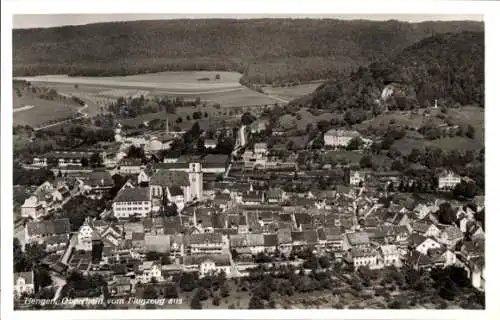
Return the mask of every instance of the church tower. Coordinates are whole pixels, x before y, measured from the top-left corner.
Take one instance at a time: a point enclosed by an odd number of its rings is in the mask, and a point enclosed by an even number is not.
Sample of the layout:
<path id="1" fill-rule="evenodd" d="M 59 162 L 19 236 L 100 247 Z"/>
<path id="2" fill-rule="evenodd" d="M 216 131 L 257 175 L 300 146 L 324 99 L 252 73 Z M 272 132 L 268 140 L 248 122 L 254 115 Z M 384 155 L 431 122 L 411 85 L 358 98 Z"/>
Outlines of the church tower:
<path id="1" fill-rule="evenodd" d="M 191 198 L 190 201 L 193 201 L 196 197 L 197 201 L 202 199 L 203 189 L 203 174 L 201 168 L 201 164 L 199 163 L 190 163 L 189 166 L 189 173 L 188 171 L 191 194 Z"/>

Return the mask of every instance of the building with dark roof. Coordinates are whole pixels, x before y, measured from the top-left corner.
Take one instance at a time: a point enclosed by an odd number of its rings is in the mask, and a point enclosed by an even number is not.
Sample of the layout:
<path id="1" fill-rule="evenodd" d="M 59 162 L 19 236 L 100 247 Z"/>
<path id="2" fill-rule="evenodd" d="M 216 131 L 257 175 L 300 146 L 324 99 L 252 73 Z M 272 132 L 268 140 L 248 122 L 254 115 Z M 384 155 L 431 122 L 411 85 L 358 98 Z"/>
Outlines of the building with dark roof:
<path id="1" fill-rule="evenodd" d="M 149 188 L 125 188 L 120 191 L 117 195 L 113 201 L 113 213 L 116 218 L 121 219 L 129 218 L 131 216 L 135 216 L 146 217 L 150 213 L 152 208 L 151 197 Z"/>
<path id="2" fill-rule="evenodd" d="M 64 236 L 68 239 L 71 229 L 69 219 L 65 218 L 63 219 L 58 219 L 45 221 L 35 222 L 28 222 L 25 227 L 25 237 L 26 243 L 34 242 L 43 243 L 47 239 L 55 235 L 59 235 Z"/>

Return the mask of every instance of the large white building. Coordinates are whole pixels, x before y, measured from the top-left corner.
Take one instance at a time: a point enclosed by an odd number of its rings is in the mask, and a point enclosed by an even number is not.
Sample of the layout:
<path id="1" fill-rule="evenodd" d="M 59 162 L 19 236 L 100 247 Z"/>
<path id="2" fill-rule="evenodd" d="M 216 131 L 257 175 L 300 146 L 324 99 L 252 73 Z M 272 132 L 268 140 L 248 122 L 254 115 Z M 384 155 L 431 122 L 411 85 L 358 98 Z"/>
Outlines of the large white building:
<path id="1" fill-rule="evenodd" d="M 447 190 L 452 189 L 458 184 L 462 181 L 461 177 L 451 171 L 445 171 L 440 174 L 438 178 L 438 188 L 443 190 Z"/>
<path id="2" fill-rule="evenodd" d="M 151 201 L 151 196 L 149 188 L 123 188 L 118 194 L 113 201 L 113 213 L 116 218 L 128 218 L 131 216 L 145 217 L 150 213 L 152 208 Z"/>
<path id="3" fill-rule="evenodd" d="M 324 140 L 325 146 L 342 147 L 347 147 L 351 140 L 358 137 L 362 137 L 361 136 L 358 131 L 351 131 L 331 129 L 324 134 Z"/>

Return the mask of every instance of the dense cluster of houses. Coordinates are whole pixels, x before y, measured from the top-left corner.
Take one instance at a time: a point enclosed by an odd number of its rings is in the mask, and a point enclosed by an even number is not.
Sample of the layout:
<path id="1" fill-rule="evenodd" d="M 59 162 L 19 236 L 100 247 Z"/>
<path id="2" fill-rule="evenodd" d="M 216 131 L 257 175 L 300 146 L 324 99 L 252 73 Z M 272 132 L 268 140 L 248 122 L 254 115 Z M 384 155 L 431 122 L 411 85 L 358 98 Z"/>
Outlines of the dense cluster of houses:
<path id="1" fill-rule="evenodd" d="M 45 245 L 49 252 L 60 257 L 66 268 L 88 274 L 102 274 L 108 280 L 111 292 L 118 294 L 130 293 L 137 283 L 161 282 L 178 273 L 197 271 L 202 276 L 224 271 L 228 277 L 239 277 L 248 274 L 248 269 L 257 266 L 256 256 L 263 254 L 273 258 L 275 263 L 289 263 L 288 258 L 301 250 L 309 248 L 319 255 L 329 254 L 333 259 L 351 264 L 356 268 L 364 266 L 374 269 L 395 266 L 409 265 L 416 269 L 427 269 L 437 266 L 459 265 L 466 269 L 474 286 L 480 289 L 484 289 L 484 229 L 474 218 L 474 211 L 468 206 L 455 206 L 457 224 L 448 225 L 440 224 L 436 215 L 440 203 L 421 203 L 413 207 L 392 203 L 388 208 L 378 202 L 379 195 L 357 187 L 350 188 L 348 193 L 336 192 L 310 192 L 302 194 L 289 194 L 280 189 L 256 190 L 249 183 L 236 183 L 231 187 L 219 188 L 209 197 L 201 195 L 202 201 L 195 203 L 190 201 L 173 217 L 152 211 L 151 188 L 126 185 L 115 197 L 113 211 L 118 219 L 122 210 L 118 206 L 141 207 L 143 211 L 138 220 L 121 219 L 113 221 L 87 219 L 75 234 L 71 234 L 68 219 L 28 222 L 25 229 L 27 243 L 36 242 Z M 147 258 L 152 251 L 167 259 Z M 171 195 L 170 186 L 164 186 Z M 189 174 L 183 171 L 170 172 Z"/>
<path id="2" fill-rule="evenodd" d="M 39 186 L 21 207 L 21 216 L 32 218 L 25 226 L 25 242 L 42 244 L 50 255 L 47 260 L 55 271 L 77 270 L 85 274 L 101 274 L 107 281 L 111 295 L 125 295 L 133 292 L 136 284 L 167 281 L 173 275 L 184 272 L 199 272 L 200 276 L 223 272 L 229 277 L 240 277 L 248 274 L 248 270 L 258 265 L 257 257 L 268 256 L 275 264 L 299 263 L 295 257 L 300 250 L 311 249 L 316 255 L 325 255 L 358 268 L 364 266 L 372 269 L 408 265 L 416 269 L 428 269 L 437 266 L 459 265 L 466 269 L 473 285 L 479 289 L 484 290 L 484 226 L 475 220 L 475 213 L 471 207 L 454 203 L 457 224 L 446 225 L 438 222 L 439 201 L 419 204 L 394 201 L 387 206 L 378 200 L 386 193 L 366 186 L 367 181 L 397 185 L 403 177 L 399 172 L 376 172 L 353 170 L 349 172 L 347 185 L 333 190 L 311 190 L 307 192 L 287 192 L 279 187 L 263 188 L 249 181 L 247 176 L 226 177 L 233 165 L 227 156 L 210 154 L 202 157 L 186 156 L 164 160 L 151 165 L 144 165 L 140 160 L 120 158 L 112 170 L 74 170 L 67 168 L 66 163 L 73 165 L 78 162 L 63 156 L 58 163 L 59 168 L 67 169 L 63 176 Z M 41 220 L 73 196 L 81 194 L 96 200 L 114 187 L 113 172 L 133 177 L 116 193 L 105 219 L 86 219 L 76 233 L 72 233 L 68 219 Z M 272 158 L 266 143 L 256 143 L 241 154 L 244 169 L 265 169 L 288 168 L 297 176 L 297 159 L 288 162 Z M 334 131 L 325 133 L 325 145 L 345 148 L 353 138 L 361 137 L 358 132 Z M 15 295 L 33 291 L 33 274 L 16 274 Z M 438 177 L 440 189 L 452 189 L 462 178 L 448 170 Z M 312 179 L 319 179 L 326 171 L 308 172 Z M 32 163 L 45 167 L 46 160 L 37 157 Z M 144 146 L 142 142 L 121 139 L 122 143 Z M 254 122 L 248 130 L 259 132 L 262 128 Z M 205 140 L 205 148 L 216 148 L 214 141 Z M 480 204 L 475 210 L 483 210 Z"/>

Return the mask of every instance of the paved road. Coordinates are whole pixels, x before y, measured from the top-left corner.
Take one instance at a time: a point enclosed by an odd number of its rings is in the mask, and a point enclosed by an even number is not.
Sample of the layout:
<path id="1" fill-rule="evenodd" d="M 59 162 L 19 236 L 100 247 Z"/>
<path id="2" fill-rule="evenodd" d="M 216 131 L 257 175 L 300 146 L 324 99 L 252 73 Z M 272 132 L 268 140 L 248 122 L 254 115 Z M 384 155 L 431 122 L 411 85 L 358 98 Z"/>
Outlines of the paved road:
<path id="1" fill-rule="evenodd" d="M 269 97 L 278 101 L 285 103 L 289 103 L 290 101 L 291 100 L 287 100 L 276 96 L 269 94 L 265 94 Z"/>
<path id="2" fill-rule="evenodd" d="M 54 296 L 53 301 L 55 301 L 59 299 L 62 289 L 66 284 L 66 280 L 62 278 L 56 274 L 55 273 L 51 273 L 51 278 L 53 282 L 53 286 L 54 286 L 57 288 Z"/>

